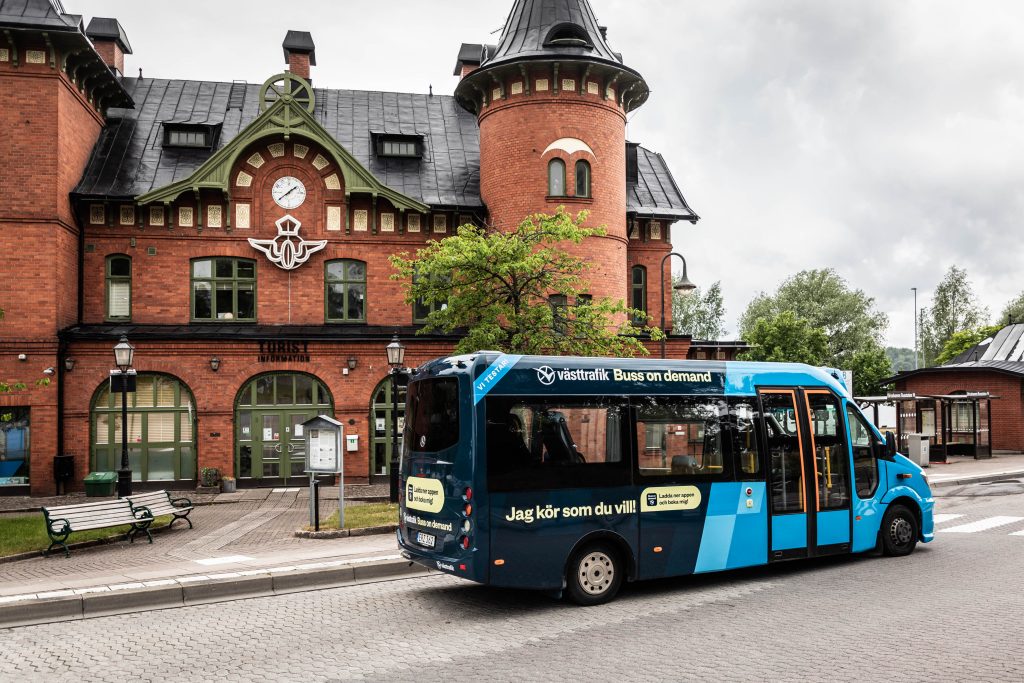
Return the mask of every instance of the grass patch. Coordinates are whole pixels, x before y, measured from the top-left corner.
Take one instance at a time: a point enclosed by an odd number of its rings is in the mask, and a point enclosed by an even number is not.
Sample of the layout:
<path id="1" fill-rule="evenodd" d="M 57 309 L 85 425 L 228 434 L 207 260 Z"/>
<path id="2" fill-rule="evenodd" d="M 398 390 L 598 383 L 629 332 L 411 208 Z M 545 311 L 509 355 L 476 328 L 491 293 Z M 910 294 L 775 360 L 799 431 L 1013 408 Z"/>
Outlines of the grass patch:
<path id="1" fill-rule="evenodd" d="M 345 505 L 345 528 L 348 529 L 397 524 L 398 520 L 398 505 L 394 503 L 369 503 L 358 505 Z M 320 520 L 320 530 L 334 530 L 338 529 L 339 516 L 337 511 L 327 518 Z M 305 530 L 312 530 L 312 526 L 306 526 Z"/>
<path id="2" fill-rule="evenodd" d="M 46 550 L 51 542 L 47 533 L 45 521 L 41 513 L 26 515 L 0 515 L 0 557 L 29 552 Z M 78 542 L 115 537 L 125 534 L 131 529 L 129 524 L 115 527 L 77 532 L 72 532 L 67 541 L 69 545 Z M 172 515 L 158 517 L 150 529 L 170 522 Z M 54 551 L 62 550 L 59 546 Z"/>

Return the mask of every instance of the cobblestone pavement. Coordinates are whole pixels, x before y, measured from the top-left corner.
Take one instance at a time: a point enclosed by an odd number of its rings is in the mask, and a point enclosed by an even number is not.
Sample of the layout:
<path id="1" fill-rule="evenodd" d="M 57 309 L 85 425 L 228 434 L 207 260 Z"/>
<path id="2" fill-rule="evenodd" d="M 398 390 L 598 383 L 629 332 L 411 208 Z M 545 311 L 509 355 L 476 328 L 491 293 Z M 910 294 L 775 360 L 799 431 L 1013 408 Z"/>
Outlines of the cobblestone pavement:
<path id="1" fill-rule="evenodd" d="M 191 514 L 195 529 L 179 521 L 171 530 L 155 534 L 153 544 L 121 541 L 106 545 L 73 550 L 71 558 L 39 557 L 0 565 L 0 594 L 6 592 L 4 584 L 47 579 L 57 576 L 80 576 L 83 583 L 126 568 L 152 567 L 154 574 L 161 574 L 161 565 L 219 555 L 245 554 L 255 549 L 264 552 L 320 544 L 324 541 L 296 538 L 292 533 L 310 522 L 308 488 L 274 492 L 268 489 L 252 489 L 219 496 L 234 501 L 229 504 L 200 505 Z M 321 518 L 337 511 L 337 488 L 328 488 L 320 498 Z"/>
<path id="2" fill-rule="evenodd" d="M 958 516 L 955 523 L 1004 516 L 1018 521 L 972 533 L 937 533 L 937 540 L 904 559 L 869 556 L 788 563 L 744 571 L 632 584 L 613 604 L 583 609 L 533 593 L 486 588 L 444 575 L 0 631 L 0 680 L 225 680 L 325 681 L 340 680 L 432 681 L 478 678 L 503 681 L 627 680 L 1024 681 L 1024 644 L 1017 633 L 1024 596 L 1018 585 L 1024 556 L 1024 536 L 1011 534 L 1024 528 L 1024 487 L 1008 492 L 1003 485 L 960 489 L 939 501 L 939 513 Z"/>

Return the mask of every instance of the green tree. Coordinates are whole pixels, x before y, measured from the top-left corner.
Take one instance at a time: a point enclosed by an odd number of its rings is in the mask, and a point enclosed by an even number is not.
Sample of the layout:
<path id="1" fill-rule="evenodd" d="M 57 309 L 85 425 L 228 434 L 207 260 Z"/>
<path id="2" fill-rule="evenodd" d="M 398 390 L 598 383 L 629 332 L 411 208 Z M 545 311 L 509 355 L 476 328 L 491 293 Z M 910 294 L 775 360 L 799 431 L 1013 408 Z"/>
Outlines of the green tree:
<path id="1" fill-rule="evenodd" d="M 988 338 L 994 336 L 1001 328 L 1000 324 L 955 332 L 945 344 L 935 359 L 935 365 L 944 365 L 960 354 Z"/>
<path id="2" fill-rule="evenodd" d="M 965 270 L 954 265 L 950 268 L 937 286 L 932 299 L 932 307 L 920 310 L 919 331 L 920 347 L 926 365 L 933 365 L 942 351 L 945 345 L 956 332 L 978 328 L 987 324 L 989 317 L 989 311 L 978 303 Z"/>
<path id="3" fill-rule="evenodd" d="M 998 322 L 1001 325 L 1007 325 L 1017 323 L 1024 323 L 1024 292 L 1006 304 L 1001 313 Z"/>
<path id="4" fill-rule="evenodd" d="M 752 329 L 743 336 L 752 348 L 743 354 L 743 359 L 758 361 L 799 362 L 814 365 L 822 365 L 828 354 L 828 339 L 824 330 L 813 326 L 808 320 L 799 317 L 792 311 L 785 311 L 774 316 L 759 319 L 754 323 Z"/>
<path id="5" fill-rule="evenodd" d="M 411 257 L 406 252 L 389 257 L 396 272 L 391 279 L 405 280 L 406 303 L 411 304 L 418 300 L 433 308 L 420 333 L 437 331 L 462 334 L 456 350 L 463 353 L 483 349 L 534 354 L 631 356 L 648 352 L 638 336 L 648 333 L 654 341 L 664 337 L 658 329 L 638 326 L 631 321 L 644 315 L 626 307 L 621 299 L 591 298 L 584 278 L 587 262 L 566 252 L 565 243 L 579 244 L 588 237 L 605 234 L 603 229 L 584 227 L 585 211 L 574 217 L 560 208 L 555 215 L 536 214 L 528 217 L 513 230 L 506 231 L 462 225 L 452 237 L 430 242 Z"/>
<path id="6" fill-rule="evenodd" d="M 886 347 L 885 352 L 889 359 L 891 365 L 891 369 L 893 373 L 914 369 L 914 353 L 913 349 L 904 347 Z"/>
<path id="7" fill-rule="evenodd" d="M 817 364 L 854 371 L 854 393 L 864 395 L 877 392 L 880 380 L 890 374 L 891 368 L 882 343 L 888 324 L 888 317 L 876 309 L 874 300 L 859 289 L 851 289 L 843 278 L 832 269 L 815 269 L 802 271 L 784 281 L 774 294 L 761 293 L 752 300 L 740 319 L 740 332 L 743 339 L 750 342 L 758 321 L 775 319 L 784 312 L 792 312 L 797 318 L 805 320 L 813 328 L 821 330 L 826 335 L 827 351 Z"/>
<path id="8" fill-rule="evenodd" d="M 719 340 L 727 334 L 723 324 L 725 313 L 724 301 L 719 280 L 703 291 L 699 288 L 688 292 L 673 289 L 672 302 L 673 331 L 678 334 L 690 334 L 694 339 L 709 340 Z"/>

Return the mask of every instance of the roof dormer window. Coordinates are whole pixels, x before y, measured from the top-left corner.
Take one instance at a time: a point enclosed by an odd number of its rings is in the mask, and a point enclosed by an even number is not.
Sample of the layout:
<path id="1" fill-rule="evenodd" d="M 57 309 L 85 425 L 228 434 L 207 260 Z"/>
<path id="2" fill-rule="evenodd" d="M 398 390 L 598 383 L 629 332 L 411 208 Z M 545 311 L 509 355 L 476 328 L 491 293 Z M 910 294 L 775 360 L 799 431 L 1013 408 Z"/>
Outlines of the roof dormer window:
<path id="1" fill-rule="evenodd" d="M 422 137 L 413 135 L 374 134 L 376 153 L 378 157 L 413 158 L 422 158 Z"/>
<path id="2" fill-rule="evenodd" d="M 589 49 L 593 47 L 590 37 L 585 29 L 577 24 L 567 23 L 563 23 L 552 28 L 549 32 L 544 42 L 545 46 L 580 47 Z"/>
<path id="3" fill-rule="evenodd" d="M 211 149 L 215 145 L 219 125 L 197 124 L 186 124 L 165 122 L 163 126 L 164 132 L 164 147 Z"/>

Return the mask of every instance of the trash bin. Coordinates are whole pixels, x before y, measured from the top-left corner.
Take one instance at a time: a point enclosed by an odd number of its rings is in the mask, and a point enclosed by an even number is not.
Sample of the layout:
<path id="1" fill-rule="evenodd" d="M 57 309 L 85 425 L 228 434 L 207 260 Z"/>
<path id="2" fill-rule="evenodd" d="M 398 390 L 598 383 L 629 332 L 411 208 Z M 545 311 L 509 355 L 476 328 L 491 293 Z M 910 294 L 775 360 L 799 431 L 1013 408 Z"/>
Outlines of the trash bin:
<path id="1" fill-rule="evenodd" d="M 74 475 L 74 455 L 55 455 L 53 461 L 53 471 L 57 489 L 57 494 L 66 493 L 69 484 Z"/>
<path id="2" fill-rule="evenodd" d="M 930 462 L 929 453 L 929 439 L 928 435 L 919 433 L 911 433 L 907 435 L 908 439 L 908 452 L 907 457 L 913 462 L 923 467 L 928 467 Z"/>
<path id="3" fill-rule="evenodd" d="M 114 495 L 117 481 L 117 472 L 92 472 L 85 477 L 84 481 L 87 497 L 95 497 L 110 496 Z"/>

